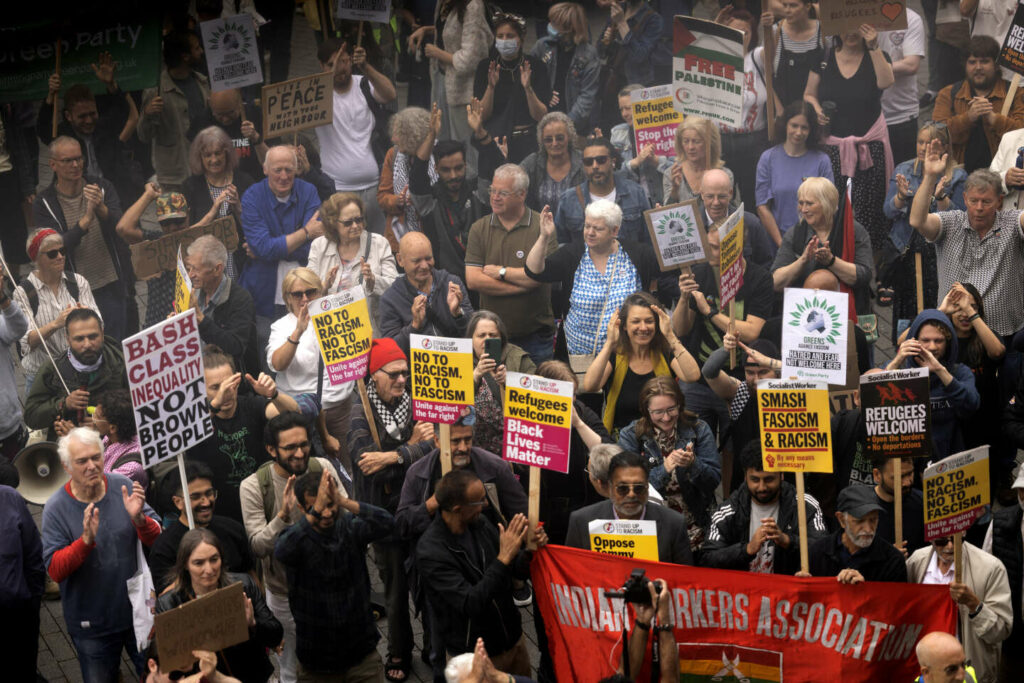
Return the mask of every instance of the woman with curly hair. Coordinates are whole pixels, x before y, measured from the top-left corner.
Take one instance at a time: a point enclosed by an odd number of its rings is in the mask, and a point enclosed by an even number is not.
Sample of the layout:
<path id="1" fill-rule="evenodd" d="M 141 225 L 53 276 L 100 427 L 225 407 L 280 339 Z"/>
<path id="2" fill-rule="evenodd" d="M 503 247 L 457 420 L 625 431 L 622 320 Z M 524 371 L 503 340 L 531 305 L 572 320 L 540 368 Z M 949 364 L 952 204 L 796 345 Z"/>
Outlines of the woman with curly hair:
<path id="1" fill-rule="evenodd" d="M 553 213 L 557 212 L 559 198 L 565 191 L 586 181 L 581 153 L 576 144 L 576 129 L 570 117 L 561 112 L 550 112 L 542 118 L 537 128 L 537 139 L 539 150 L 528 155 L 520 164 L 529 177 L 526 204 L 535 210 L 541 210 L 546 204 Z"/>
<path id="2" fill-rule="evenodd" d="M 408 188 L 412 158 L 420 145 L 430 132 L 430 112 L 420 107 L 408 107 L 393 115 L 390 122 L 390 134 L 393 145 L 386 154 L 382 167 L 376 200 L 385 214 L 385 234 L 393 251 L 397 252 L 398 242 L 406 232 L 420 231 L 420 218 L 410 199 Z M 432 158 L 428 163 L 428 175 L 432 184 L 438 179 Z"/>

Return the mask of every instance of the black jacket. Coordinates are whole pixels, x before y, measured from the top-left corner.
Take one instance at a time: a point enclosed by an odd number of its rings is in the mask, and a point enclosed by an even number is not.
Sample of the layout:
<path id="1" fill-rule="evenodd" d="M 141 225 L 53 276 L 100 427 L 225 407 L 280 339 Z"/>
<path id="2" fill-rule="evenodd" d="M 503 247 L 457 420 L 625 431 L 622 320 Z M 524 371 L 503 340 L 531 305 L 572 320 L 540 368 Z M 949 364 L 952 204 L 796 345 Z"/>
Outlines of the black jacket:
<path id="1" fill-rule="evenodd" d="M 419 330 L 412 328 L 412 303 L 420 293 L 409 281 L 406 275 L 399 276 L 381 296 L 378 307 L 380 336 L 393 338 L 407 356 L 410 352 L 410 334 L 420 334 L 462 338 L 466 333 L 466 326 L 473 310 L 468 291 L 460 278 L 444 270 L 432 269 L 433 285 L 428 297 L 424 327 Z M 452 316 L 447 303 L 449 283 L 456 283 L 462 291 L 461 315 L 457 318 Z"/>
<path id="2" fill-rule="evenodd" d="M 644 519 L 656 521 L 657 527 L 657 542 L 660 562 L 684 565 L 693 565 L 693 560 L 686 520 L 682 515 L 666 507 L 648 502 L 645 508 Z M 574 511 L 570 516 L 565 546 L 590 550 L 589 523 L 594 520 L 610 520 L 616 518 L 610 499 Z"/>
<path id="3" fill-rule="evenodd" d="M 247 574 L 227 573 L 227 585 L 242 582 L 244 592 L 252 604 L 256 625 L 249 628 L 250 636 L 249 640 L 224 649 L 218 652 L 218 670 L 231 671 L 231 675 L 244 683 L 264 683 L 273 671 L 273 667 L 267 655 L 267 650 L 274 648 L 281 643 L 283 636 L 283 627 L 266 604 L 262 592 L 252 578 Z M 189 598 L 175 589 L 160 596 L 157 601 L 156 613 L 160 613 L 168 611 L 188 602 Z"/>
<path id="4" fill-rule="evenodd" d="M 1021 526 L 1024 512 L 1019 505 L 1001 509 L 993 513 L 992 538 L 992 554 L 1003 563 L 1006 569 L 1011 592 L 1011 604 L 1013 611 L 1013 629 L 1010 636 L 1003 643 L 1003 652 L 1011 652 L 1020 658 L 1021 648 L 1024 643 L 1024 618 L 1022 618 L 1022 575 L 1024 575 L 1024 540 L 1022 540 Z"/>
<path id="5" fill-rule="evenodd" d="M 1016 388 L 1014 397 L 1006 406 L 1003 411 L 1003 417 L 1002 430 L 1004 438 L 1015 448 L 1024 448 L 1024 376 L 1023 374 Z"/>
<path id="6" fill-rule="evenodd" d="M 747 553 L 746 546 L 750 539 L 751 496 L 746 485 L 740 485 L 713 515 L 707 538 L 701 549 L 701 566 L 746 571 L 755 556 Z M 790 546 L 786 549 L 776 546 L 772 573 L 790 575 L 800 570 L 798 513 L 795 488 L 783 480 L 780 494 L 777 524 L 780 530 L 790 537 Z M 828 534 L 819 504 L 813 496 L 805 495 L 808 525 L 808 542 Z"/>
<path id="7" fill-rule="evenodd" d="M 849 562 L 844 562 L 841 555 L 842 547 L 841 534 L 845 533 L 841 530 L 817 539 L 809 543 L 809 568 L 812 575 L 818 577 L 836 577 L 842 569 L 853 568 L 860 572 L 866 581 L 907 582 L 907 572 L 905 558 L 893 545 L 876 534 L 872 545 L 853 556 Z"/>
<path id="8" fill-rule="evenodd" d="M 442 515 L 438 514 L 417 544 L 416 557 L 422 583 L 435 614 L 444 648 L 452 655 L 473 651 L 477 638 L 482 637 L 491 656 L 508 651 L 522 636 L 521 615 L 512 598 L 512 578 L 528 578 L 529 554 L 521 550 L 510 567 L 498 561 L 499 531 L 482 515 L 466 531 L 466 539 L 477 548 L 478 558 L 471 558 L 460 541 L 445 525 Z"/>
<path id="9" fill-rule="evenodd" d="M 189 225 L 193 225 L 203 218 L 213 207 L 213 203 L 206 178 L 203 174 L 194 174 L 187 178 L 182 187 L 182 191 L 187 201 L 189 209 Z M 233 182 L 238 192 L 239 199 L 255 181 L 253 177 L 243 171 L 236 169 L 233 174 Z"/>
<path id="10" fill-rule="evenodd" d="M 256 331 L 254 305 L 251 294 L 244 288 L 234 282 L 230 282 L 227 300 L 214 307 L 210 314 L 205 315 L 198 327 L 201 339 L 204 344 L 215 344 L 234 359 L 237 371 L 253 373 L 257 377 L 259 369 L 258 346 Z"/>

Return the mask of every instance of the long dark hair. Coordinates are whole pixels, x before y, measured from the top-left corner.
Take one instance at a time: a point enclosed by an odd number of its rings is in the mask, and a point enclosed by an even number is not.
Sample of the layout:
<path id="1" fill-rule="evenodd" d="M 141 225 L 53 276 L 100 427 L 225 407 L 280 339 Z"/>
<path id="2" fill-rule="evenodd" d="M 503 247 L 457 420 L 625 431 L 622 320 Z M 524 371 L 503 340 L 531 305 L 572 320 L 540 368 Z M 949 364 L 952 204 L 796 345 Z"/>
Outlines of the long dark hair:
<path id="1" fill-rule="evenodd" d="M 680 389 L 674 377 L 660 376 L 649 379 L 643 386 L 639 395 L 639 405 L 642 417 L 637 420 L 635 432 L 638 438 L 654 435 L 655 429 L 649 413 L 649 403 L 652 398 L 658 396 L 667 396 L 675 400 L 679 408 L 679 412 L 677 420 L 677 430 L 694 427 L 698 416 L 693 412 L 686 410 L 685 396 Z"/>
<path id="2" fill-rule="evenodd" d="M 967 345 L 965 359 L 966 364 L 972 369 L 980 367 L 986 355 L 986 352 L 980 336 L 972 327 Z M 962 282 L 961 285 L 974 299 L 978 315 L 983 321 L 985 318 L 984 306 L 982 297 L 980 293 L 974 285 L 968 282 Z M 958 359 L 950 359 L 954 362 Z"/>
<path id="3" fill-rule="evenodd" d="M 180 541 L 175 565 L 168 577 L 174 583 L 176 592 L 186 601 L 195 598 L 195 593 L 188 568 L 191 555 L 199 545 L 205 543 L 214 547 L 220 556 L 222 562 L 220 574 L 218 581 L 218 589 L 228 585 L 226 569 L 224 565 L 224 557 L 223 546 L 216 534 L 206 528 L 198 527 L 187 532 Z M 187 499 L 184 504 L 190 504 Z"/>
<path id="4" fill-rule="evenodd" d="M 809 150 L 816 150 L 820 142 L 821 129 L 818 120 L 817 114 L 811 105 L 802 99 L 791 103 L 784 109 L 782 115 L 776 118 L 775 139 L 781 141 L 779 144 L 785 143 L 788 121 L 799 115 L 804 115 L 808 122 L 809 131 L 805 147 Z"/>
<path id="5" fill-rule="evenodd" d="M 654 317 L 655 331 L 651 343 L 651 352 L 671 357 L 671 349 L 660 328 L 659 316 L 653 311 L 653 307 L 660 307 L 658 300 L 648 292 L 638 291 L 628 296 L 620 307 L 618 314 L 620 325 L 620 332 L 616 353 L 622 354 L 628 357 L 635 353 L 627 333 L 626 326 L 630 309 L 634 307 L 640 307 L 649 309 Z"/>

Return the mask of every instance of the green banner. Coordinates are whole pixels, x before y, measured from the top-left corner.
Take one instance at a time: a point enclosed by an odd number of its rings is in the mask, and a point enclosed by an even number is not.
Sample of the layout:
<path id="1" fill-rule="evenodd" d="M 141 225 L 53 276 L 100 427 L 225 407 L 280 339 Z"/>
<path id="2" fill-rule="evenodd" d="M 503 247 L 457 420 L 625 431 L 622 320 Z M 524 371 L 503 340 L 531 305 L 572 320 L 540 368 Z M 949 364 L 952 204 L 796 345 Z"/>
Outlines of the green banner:
<path id="1" fill-rule="evenodd" d="M 129 18 L 124 16 L 115 18 L 84 14 L 60 26 L 47 21 L 0 29 L 0 102 L 43 100 L 48 92 L 48 79 L 55 72 L 57 39 L 61 40 L 61 65 L 62 91 L 75 84 L 85 84 L 98 94 L 104 91 L 104 86 L 95 77 L 92 67 L 102 52 L 109 52 L 117 65 L 115 77 L 120 89 L 125 92 L 157 86 L 161 62 L 161 28 L 159 19 L 150 17 Z"/>

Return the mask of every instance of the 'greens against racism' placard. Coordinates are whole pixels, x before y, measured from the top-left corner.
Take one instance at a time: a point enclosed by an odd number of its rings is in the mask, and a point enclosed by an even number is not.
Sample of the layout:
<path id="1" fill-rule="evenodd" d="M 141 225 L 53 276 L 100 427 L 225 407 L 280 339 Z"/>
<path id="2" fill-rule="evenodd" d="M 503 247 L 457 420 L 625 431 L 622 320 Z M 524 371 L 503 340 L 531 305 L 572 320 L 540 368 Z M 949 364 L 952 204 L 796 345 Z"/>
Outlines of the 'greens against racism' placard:
<path id="1" fill-rule="evenodd" d="M 784 295 L 782 335 L 782 377 L 788 379 L 824 381 L 834 385 L 844 385 L 846 380 L 848 322 L 847 313 L 849 296 L 845 293 L 806 289 L 786 288 Z"/>

